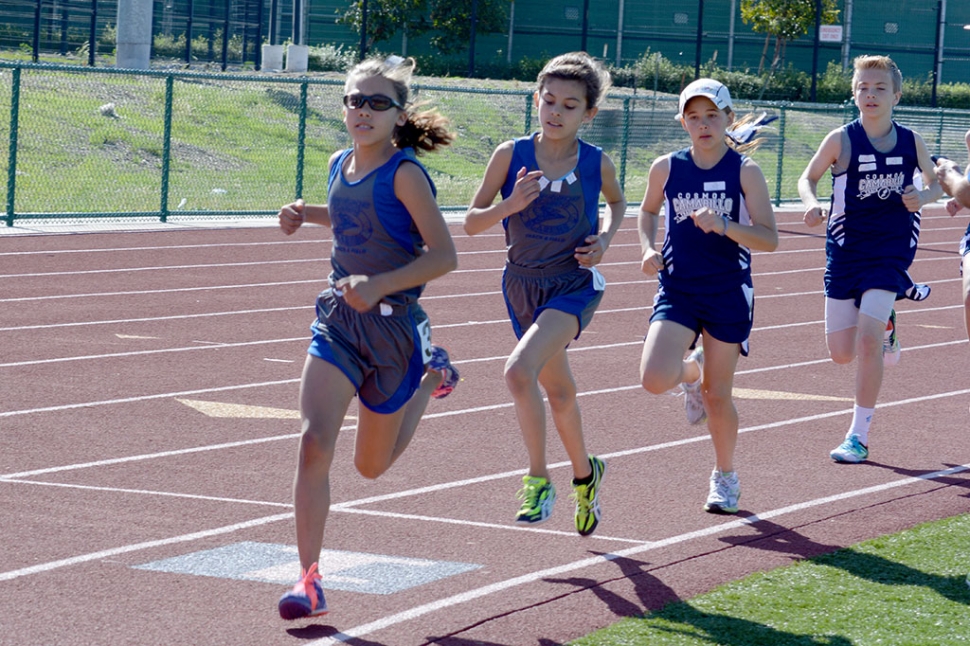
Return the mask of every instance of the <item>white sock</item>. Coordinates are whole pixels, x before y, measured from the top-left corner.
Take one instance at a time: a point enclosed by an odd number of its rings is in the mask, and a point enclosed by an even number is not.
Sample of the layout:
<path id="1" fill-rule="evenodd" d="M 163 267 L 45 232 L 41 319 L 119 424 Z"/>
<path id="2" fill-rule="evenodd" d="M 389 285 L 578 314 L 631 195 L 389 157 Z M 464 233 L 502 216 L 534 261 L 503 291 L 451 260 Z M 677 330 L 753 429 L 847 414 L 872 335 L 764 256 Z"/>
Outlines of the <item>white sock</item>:
<path id="1" fill-rule="evenodd" d="M 867 446 L 869 429 L 875 408 L 866 408 L 855 404 L 851 425 L 846 437 L 850 435 L 856 435 L 859 439 L 860 443 Z"/>

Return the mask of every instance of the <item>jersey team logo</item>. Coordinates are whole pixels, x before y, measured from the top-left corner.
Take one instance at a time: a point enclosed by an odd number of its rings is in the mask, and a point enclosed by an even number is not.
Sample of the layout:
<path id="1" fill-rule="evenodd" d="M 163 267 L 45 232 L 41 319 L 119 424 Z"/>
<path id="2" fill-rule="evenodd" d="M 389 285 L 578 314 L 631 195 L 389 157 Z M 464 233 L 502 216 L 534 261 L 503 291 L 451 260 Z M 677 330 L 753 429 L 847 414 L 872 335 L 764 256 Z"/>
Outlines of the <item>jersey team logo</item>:
<path id="1" fill-rule="evenodd" d="M 671 200 L 675 222 L 680 223 L 689 218 L 691 214 L 702 208 L 707 207 L 719 215 L 725 215 L 730 216 L 733 208 L 733 198 L 727 197 L 726 193 L 705 193 L 684 194 L 680 193 Z"/>
<path id="2" fill-rule="evenodd" d="M 373 235 L 373 226 L 368 215 L 369 203 L 357 200 L 338 198 L 333 198 L 331 205 L 332 209 L 331 213 L 332 229 L 336 243 L 346 250 L 361 246 L 367 243 Z"/>
<path id="3" fill-rule="evenodd" d="M 884 200 L 893 194 L 897 194 L 902 195 L 904 191 L 906 180 L 905 174 L 902 172 L 892 174 L 869 174 L 859 180 L 859 188 L 858 199 L 864 199 L 875 194 L 880 199 Z"/>
<path id="4" fill-rule="evenodd" d="M 534 201 L 521 212 L 521 219 L 524 225 L 529 231 L 544 237 L 555 239 L 559 239 L 568 234 L 578 226 L 582 213 L 582 196 L 576 195 L 557 194 L 551 192 L 543 195 L 541 199 Z"/>

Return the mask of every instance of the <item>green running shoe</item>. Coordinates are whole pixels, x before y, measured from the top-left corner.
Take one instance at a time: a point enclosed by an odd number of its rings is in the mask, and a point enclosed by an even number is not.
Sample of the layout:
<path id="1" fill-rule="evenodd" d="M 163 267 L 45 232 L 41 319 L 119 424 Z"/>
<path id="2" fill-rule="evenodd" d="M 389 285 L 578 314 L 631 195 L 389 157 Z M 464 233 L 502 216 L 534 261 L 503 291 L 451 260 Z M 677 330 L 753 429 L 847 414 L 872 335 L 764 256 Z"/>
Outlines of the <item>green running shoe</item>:
<path id="1" fill-rule="evenodd" d="M 522 524 L 538 524 L 547 520 L 551 515 L 556 496 L 555 488 L 547 479 L 525 475 L 523 479 L 523 487 L 517 494 L 517 498 L 523 501 L 521 506 L 515 517 L 515 522 Z"/>
<path id="2" fill-rule="evenodd" d="M 575 526 L 578 533 L 582 536 L 589 536 L 594 532 L 598 525 L 601 515 L 599 500 L 600 487 L 605 474 L 605 464 L 603 460 L 590 454 L 589 459 L 592 470 L 592 482 L 585 484 L 577 484 L 573 482 L 573 494 L 569 497 L 575 501 Z"/>

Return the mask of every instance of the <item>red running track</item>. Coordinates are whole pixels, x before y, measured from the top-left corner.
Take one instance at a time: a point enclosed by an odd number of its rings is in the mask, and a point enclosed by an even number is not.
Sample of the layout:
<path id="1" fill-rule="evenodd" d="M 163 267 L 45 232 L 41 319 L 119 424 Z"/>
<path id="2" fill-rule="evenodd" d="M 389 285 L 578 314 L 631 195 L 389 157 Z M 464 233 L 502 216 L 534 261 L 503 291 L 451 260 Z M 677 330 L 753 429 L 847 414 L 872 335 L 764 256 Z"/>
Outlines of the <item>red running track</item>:
<path id="1" fill-rule="evenodd" d="M 289 239 L 272 228 L 0 237 L 0 442 L 0 644 L 351 644 L 556 645 L 676 599 L 689 598 L 731 580 L 930 520 L 970 512 L 967 433 L 970 390 L 956 246 L 964 225 L 932 209 L 924 214 L 922 242 L 911 274 L 934 288 L 928 302 L 898 304 L 902 362 L 887 372 L 871 436 L 871 461 L 862 465 L 836 465 L 827 457 L 850 423 L 854 366 L 836 366 L 827 359 L 822 322 L 823 239 L 794 213 L 778 212 L 782 243 L 775 254 L 755 253 L 756 316 L 751 357 L 741 360 L 735 384 L 742 429 L 737 458 L 743 493 L 738 517 L 712 516 L 701 511 L 714 454 L 704 428 L 687 426 L 679 396 L 650 396 L 637 385 L 640 350 L 656 285 L 640 273 L 635 219 L 628 218 L 600 268 L 610 284 L 594 322 L 570 350 L 589 447 L 607 460 L 602 523 L 593 538 L 579 538 L 572 528 L 568 461 L 553 431 L 548 454 L 560 496 L 553 519 L 536 529 L 514 526 L 515 498 L 527 460 L 501 372 L 514 340 L 499 290 L 504 241 L 499 230 L 470 239 L 454 226 L 460 269 L 430 285 L 423 300 L 434 327 L 434 341 L 450 350 L 464 380 L 449 398 L 433 402 L 410 448 L 389 473 L 372 482 L 352 469 L 353 431 L 342 433 L 333 472 L 333 501 L 325 548 L 412 568 L 375 570 L 372 592 L 350 589 L 362 581 L 337 571 L 328 584 L 329 616 L 288 623 L 277 618 L 276 601 L 286 586 L 251 575 L 267 562 L 238 563 L 246 545 L 280 546 L 291 553 L 286 563 L 268 563 L 288 576 L 295 560 L 291 494 L 297 439 L 297 390 L 315 299 L 328 270 L 329 230 L 308 228 Z M 469 569 L 407 587 L 415 570 L 439 562 L 469 564 Z M 194 563 L 190 572 L 144 568 L 170 559 Z M 217 574 L 246 570 L 248 579 Z"/>

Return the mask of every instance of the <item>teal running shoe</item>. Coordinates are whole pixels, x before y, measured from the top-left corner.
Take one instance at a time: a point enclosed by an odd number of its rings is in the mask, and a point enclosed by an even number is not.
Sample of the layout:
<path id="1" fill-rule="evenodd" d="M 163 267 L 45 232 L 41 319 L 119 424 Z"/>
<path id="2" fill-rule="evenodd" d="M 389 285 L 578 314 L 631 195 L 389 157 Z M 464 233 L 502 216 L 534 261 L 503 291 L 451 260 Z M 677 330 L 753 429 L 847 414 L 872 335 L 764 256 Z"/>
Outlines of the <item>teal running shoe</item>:
<path id="1" fill-rule="evenodd" d="M 865 461 L 869 455 L 868 447 L 862 444 L 858 436 L 853 434 L 847 437 L 838 447 L 830 452 L 830 456 L 834 461 L 842 463 L 859 463 Z"/>

